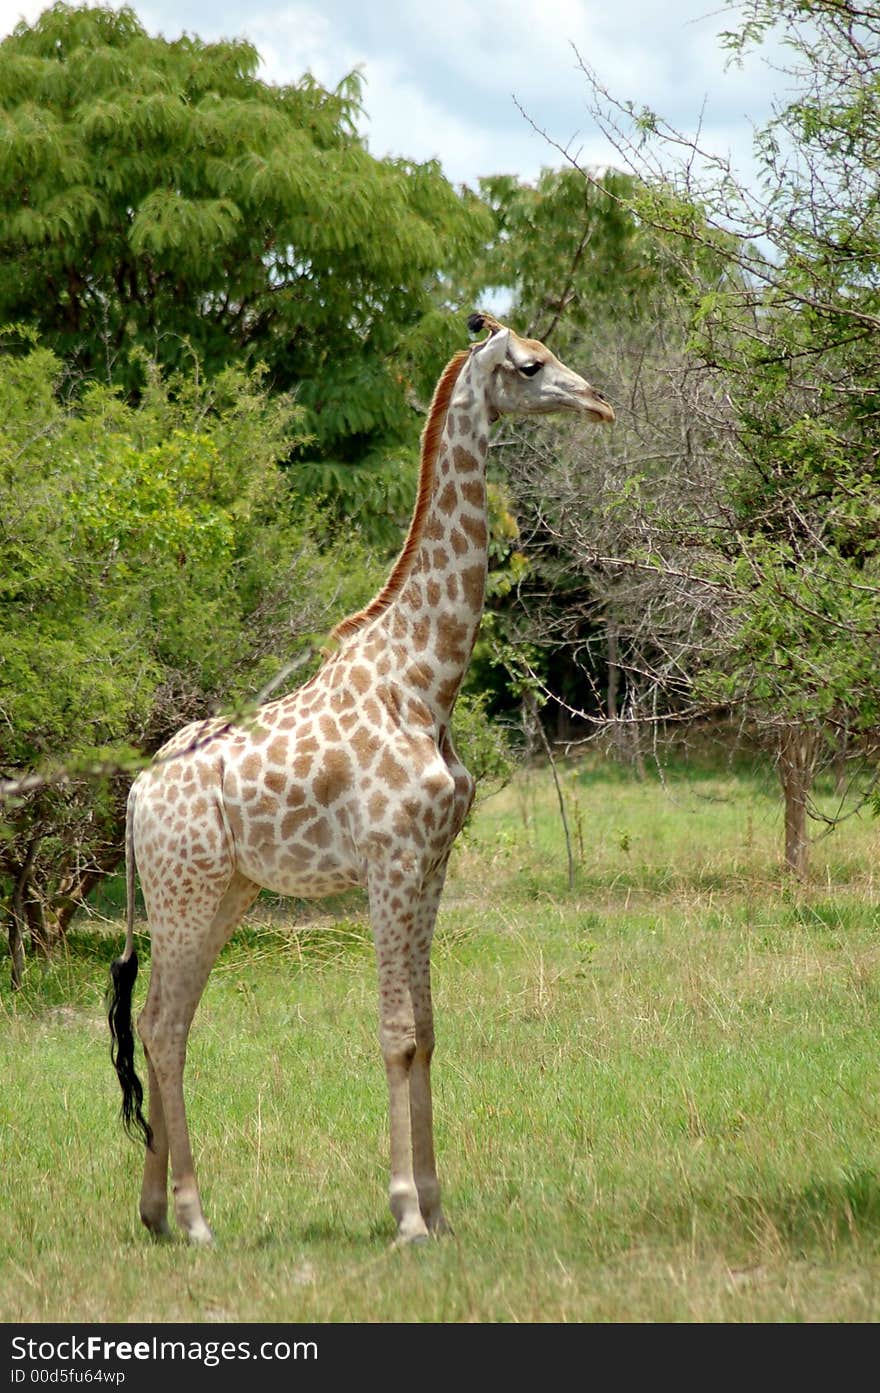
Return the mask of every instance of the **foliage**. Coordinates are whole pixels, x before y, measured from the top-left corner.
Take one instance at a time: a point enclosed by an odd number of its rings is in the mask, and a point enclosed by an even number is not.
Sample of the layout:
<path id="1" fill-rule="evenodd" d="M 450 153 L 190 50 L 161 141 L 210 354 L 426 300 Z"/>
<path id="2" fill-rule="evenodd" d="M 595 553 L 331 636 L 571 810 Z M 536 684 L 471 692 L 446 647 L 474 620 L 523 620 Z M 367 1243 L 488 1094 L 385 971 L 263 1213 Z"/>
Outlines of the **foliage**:
<path id="1" fill-rule="evenodd" d="M 636 186 L 632 177 L 612 170 L 594 179 L 573 169 L 544 171 L 534 187 L 507 177 L 482 180 L 481 188 L 496 216 L 496 233 L 475 273 L 488 285 L 502 286 L 512 297 L 510 321 L 540 339 L 612 398 L 620 416 L 612 436 L 562 420 L 506 424 L 496 443 L 495 472 L 504 474 L 511 512 L 521 532 L 500 586 L 490 585 L 488 609 L 470 682 L 491 689 L 493 709 L 505 710 L 518 700 L 516 688 L 524 674 L 520 658 L 568 706 L 602 719 L 607 673 L 608 632 L 616 623 L 615 582 L 597 558 L 609 554 L 616 521 L 605 513 L 616 457 L 627 459 L 629 477 L 640 467 L 651 470 L 633 427 L 652 391 L 651 364 L 659 354 L 680 351 L 684 333 L 668 310 L 682 299 L 685 267 L 643 229 L 630 206 Z"/>
<path id="2" fill-rule="evenodd" d="M 30 25 L 22 21 L 0 45 L 0 321 L 17 320 L 37 328 L 44 343 L 78 370 L 137 392 L 143 383 L 143 353 L 166 368 L 180 369 L 193 350 L 209 376 L 232 364 L 266 364 L 271 390 L 297 389 L 303 416 L 297 459 L 304 463 L 302 491 L 348 496 L 369 515 L 398 469 L 394 460 L 373 490 L 356 479 L 361 460 L 376 462 L 385 449 L 412 449 L 417 430 L 411 405 L 449 356 L 450 324 L 436 309 L 441 274 L 472 254 L 488 224 L 477 198 L 453 191 L 436 164 L 373 159 L 357 132 L 362 80 L 353 72 L 331 93 L 307 74 L 297 83 L 278 87 L 257 78 L 258 54 L 244 41 L 208 43 L 186 35 L 174 41 L 149 36 L 131 8 L 76 7 L 58 2 Z"/>
<path id="3" fill-rule="evenodd" d="M 622 202 L 633 185 L 630 177 L 612 170 L 595 183 L 587 182 L 574 170 L 544 169 L 535 184 L 524 183 L 512 176 L 494 176 L 480 180 L 480 192 L 494 215 L 495 227 L 484 254 L 471 273 L 482 286 L 501 288 L 513 297 L 512 319 L 519 332 L 566 347 L 575 335 L 610 313 L 620 314 L 638 306 L 642 291 L 653 275 L 649 245 L 639 238 L 637 225 Z"/>
<path id="4" fill-rule="evenodd" d="M 734 55 L 773 34 L 791 55 L 794 96 L 757 137 L 757 149 L 766 195 L 758 196 L 720 177 L 702 189 L 702 230 L 678 227 L 666 208 L 689 202 L 683 182 L 670 194 L 670 180 L 649 187 L 644 211 L 662 236 L 690 250 L 712 243 L 734 271 L 721 288 L 700 282 L 689 347 L 695 360 L 716 379 L 729 407 L 723 435 L 727 456 L 718 469 L 719 496 L 730 530 L 711 537 L 716 579 L 731 588 L 731 626 L 722 684 L 729 695 L 769 722 L 811 722 L 862 735 L 879 724 L 875 673 L 880 631 L 880 472 L 876 405 L 880 316 L 880 218 L 874 193 L 880 168 L 880 135 L 875 96 L 880 67 L 880 10 L 816 0 L 754 1 L 738 9 L 739 26 L 724 37 Z M 707 688 L 714 693 L 722 673 L 708 673 Z M 727 228 L 741 235 L 731 243 Z"/>
<path id="5" fill-rule="evenodd" d="M 479 800 L 497 791 L 509 781 L 515 768 L 512 738 L 504 725 L 489 719 L 486 712 L 487 698 L 485 694 L 464 692 L 459 696 L 455 709 L 453 730 L 457 752 L 477 782 Z"/>
<path id="6" fill-rule="evenodd" d="M 371 564 L 354 532 L 327 545 L 325 518 L 292 502 L 287 480 L 277 466 L 301 436 L 301 413 L 288 397 L 267 397 L 259 375 L 228 367 L 209 383 L 193 375 L 164 377 L 147 363 L 140 405 L 131 406 L 114 387 L 91 384 L 73 398 L 60 360 L 44 348 L 19 344 L 20 351 L 0 354 L 0 542 L 6 562 L 0 586 L 0 773 L 8 779 L 40 772 L 50 778 L 24 795 L 8 814 L 0 863 L 7 902 L 25 880 L 31 900 L 55 915 L 89 870 L 99 873 L 120 858 L 124 786 L 117 776 L 104 787 L 85 777 L 106 764 L 116 769 L 156 747 L 181 724 L 230 702 L 248 700 L 292 658 L 307 661 L 331 618 L 363 601 L 375 584 Z"/>
<path id="7" fill-rule="evenodd" d="M 875 675 L 880 654 L 880 484 L 877 389 L 880 372 L 880 220 L 876 196 L 880 151 L 876 90 L 880 66 L 880 10 L 823 0 L 757 1 L 730 6 L 738 27 L 723 40 L 736 56 L 772 34 L 790 53 L 792 96 L 755 140 L 760 177 L 747 189 L 725 162 L 651 114 L 610 95 L 584 62 L 595 115 L 632 175 L 616 183 L 575 168 L 566 176 L 609 201 L 609 226 L 625 230 L 626 273 L 640 293 L 612 301 L 618 317 L 602 321 L 602 295 L 579 292 L 580 249 L 591 246 L 571 230 L 567 251 L 561 235 L 541 274 L 564 294 L 560 331 L 588 304 L 598 311 L 589 328 L 620 374 L 605 389 L 618 406 L 618 426 L 586 454 L 581 439 L 554 426 L 519 441 L 519 496 L 530 512 L 548 596 L 540 611 L 545 645 L 566 642 L 583 677 L 580 710 L 594 729 L 621 709 L 614 674 L 626 667 L 628 714 L 649 723 L 727 709 L 763 729 L 778 758 L 789 817 L 786 832 L 791 865 L 803 873 L 806 842 L 803 819 L 813 770 L 824 752 L 869 750 L 879 716 Z M 509 265 L 532 251 L 526 235 L 504 249 Z M 544 674 L 565 704 L 558 663 Z M 538 315 L 548 296 L 524 279 Z"/>

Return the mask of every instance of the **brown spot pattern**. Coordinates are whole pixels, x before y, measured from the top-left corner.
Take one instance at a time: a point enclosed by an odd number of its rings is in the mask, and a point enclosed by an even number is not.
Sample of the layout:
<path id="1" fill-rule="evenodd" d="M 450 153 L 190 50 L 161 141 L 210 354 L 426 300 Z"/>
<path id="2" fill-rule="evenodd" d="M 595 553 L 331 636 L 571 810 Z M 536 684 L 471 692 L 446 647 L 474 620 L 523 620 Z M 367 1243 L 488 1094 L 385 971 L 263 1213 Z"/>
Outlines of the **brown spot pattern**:
<path id="1" fill-rule="evenodd" d="M 326 752 L 313 781 L 313 790 L 316 801 L 321 805 L 327 807 L 336 801 L 350 786 L 352 777 L 351 759 L 343 749 L 332 749 Z"/>

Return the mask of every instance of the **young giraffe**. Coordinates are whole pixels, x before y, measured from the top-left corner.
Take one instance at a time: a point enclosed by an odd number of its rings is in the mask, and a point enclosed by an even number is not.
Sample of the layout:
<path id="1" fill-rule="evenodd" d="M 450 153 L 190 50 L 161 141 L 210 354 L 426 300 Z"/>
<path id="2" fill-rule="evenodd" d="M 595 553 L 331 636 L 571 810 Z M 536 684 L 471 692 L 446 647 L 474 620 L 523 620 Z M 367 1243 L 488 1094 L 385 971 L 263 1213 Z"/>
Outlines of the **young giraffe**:
<path id="1" fill-rule="evenodd" d="M 167 1233 L 167 1172 L 170 1153 L 176 1221 L 193 1243 L 209 1243 L 213 1236 L 202 1211 L 185 1115 L 183 1076 L 189 1027 L 217 954 L 260 889 L 315 898 L 358 885 L 367 888 L 378 970 L 381 1045 L 390 1093 L 391 1207 L 402 1243 L 445 1230 L 435 1165 L 429 1069 L 434 1043 L 428 955 L 450 850 L 471 805 L 475 784 L 455 753 L 449 732 L 452 712 L 481 620 L 487 565 L 485 465 L 490 425 L 501 415 L 576 410 L 594 422 L 612 422 L 615 414 L 606 399 L 538 342 L 520 337 L 485 313 L 468 319 L 472 333 L 487 327 L 488 337 L 455 355 L 440 377 L 423 434 L 418 496 L 405 545 L 383 589 L 363 610 L 342 621 L 332 633 L 339 645 L 313 678 L 294 693 L 264 705 L 247 725 L 209 719 L 183 728 L 131 786 L 127 824 L 128 929 L 124 953 L 113 966 L 110 1016 L 114 1061 L 123 1091 L 123 1121 L 142 1134 L 147 1146 L 140 1206 L 141 1220 L 154 1235 Z M 133 945 L 135 862 L 139 871 L 152 935 L 152 968 L 147 1000 L 137 1023 L 149 1070 L 149 1116 L 143 1118 L 141 1085 L 135 1072 L 130 1002 L 138 964 Z"/>

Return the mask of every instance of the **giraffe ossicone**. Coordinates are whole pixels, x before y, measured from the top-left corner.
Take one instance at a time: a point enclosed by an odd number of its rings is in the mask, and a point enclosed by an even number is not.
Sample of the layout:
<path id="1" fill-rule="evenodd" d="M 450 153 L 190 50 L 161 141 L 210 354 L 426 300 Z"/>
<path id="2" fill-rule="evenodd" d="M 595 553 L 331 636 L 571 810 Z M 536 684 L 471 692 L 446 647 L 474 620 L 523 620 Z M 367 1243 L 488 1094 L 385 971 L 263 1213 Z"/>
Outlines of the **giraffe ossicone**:
<path id="1" fill-rule="evenodd" d="M 486 313 L 468 321 L 489 336 L 455 355 L 439 379 L 423 431 L 418 496 L 405 543 L 384 587 L 365 608 L 341 621 L 332 632 L 337 644 L 316 674 L 295 692 L 262 706 L 246 725 L 213 718 L 187 726 L 168 742 L 130 788 L 126 833 L 128 922 L 125 950 L 112 969 L 110 1024 L 126 1126 L 147 1143 L 139 1214 L 154 1235 L 167 1233 L 169 1159 L 177 1224 L 195 1244 L 212 1241 L 197 1185 L 185 1110 L 183 1076 L 189 1027 L 218 952 L 261 889 L 316 898 L 354 886 L 366 887 L 377 961 L 380 1041 L 389 1092 L 391 1169 L 390 1204 L 400 1243 L 445 1231 L 434 1154 L 430 1076 L 434 1039 L 429 953 L 449 855 L 472 802 L 475 784 L 454 750 L 449 723 L 482 617 L 487 566 L 486 463 L 491 423 L 500 416 L 569 410 L 597 422 L 614 421 L 608 401 L 536 340 L 522 338 Z M 152 938 L 151 972 L 147 998 L 137 1023 L 148 1066 L 148 1117 L 135 1067 L 131 1007 L 137 960 L 133 947 L 135 866 L 140 876 Z"/>

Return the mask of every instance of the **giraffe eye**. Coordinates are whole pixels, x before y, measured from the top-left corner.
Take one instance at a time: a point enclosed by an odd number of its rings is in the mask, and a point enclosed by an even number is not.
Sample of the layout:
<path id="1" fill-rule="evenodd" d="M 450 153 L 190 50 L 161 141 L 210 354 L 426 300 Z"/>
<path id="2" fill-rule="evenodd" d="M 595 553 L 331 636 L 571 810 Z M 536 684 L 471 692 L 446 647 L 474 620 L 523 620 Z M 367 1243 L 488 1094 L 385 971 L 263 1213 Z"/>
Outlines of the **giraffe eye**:
<path id="1" fill-rule="evenodd" d="M 520 373 L 528 377 L 533 377 L 540 371 L 543 365 L 538 361 L 518 366 Z"/>

